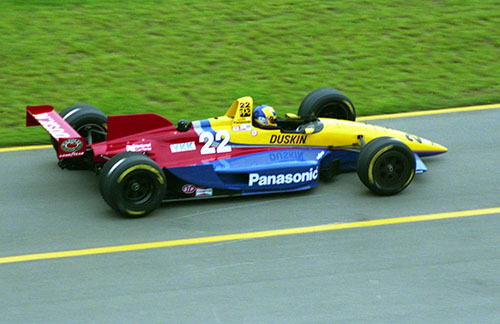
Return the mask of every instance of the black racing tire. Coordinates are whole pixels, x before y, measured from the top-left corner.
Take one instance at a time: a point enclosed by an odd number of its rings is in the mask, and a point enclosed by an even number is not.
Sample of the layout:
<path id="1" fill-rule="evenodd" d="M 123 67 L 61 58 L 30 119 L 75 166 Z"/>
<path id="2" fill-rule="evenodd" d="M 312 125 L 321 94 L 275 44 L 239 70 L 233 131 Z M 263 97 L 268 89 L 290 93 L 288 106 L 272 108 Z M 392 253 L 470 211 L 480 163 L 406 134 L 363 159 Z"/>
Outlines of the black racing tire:
<path id="1" fill-rule="evenodd" d="M 132 152 L 124 152 L 116 155 L 105 163 L 102 167 L 102 168 L 99 172 L 99 188 L 101 195 L 106 202 L 113 208 L 116 209 L 112 204 L 111 200 L 108 199 L 109 194 L 106 193 L 110 190 L 104 187 L 105 184 L 109 185 L 109 182 L 104 180 L 104 174 L 108 174 L 114 165 L 123 158 L 127 158 L 138 154 L 140 153 Z"/>
<path id="2" fill-rule="evenodd" d="M 60 112 L 60 116 L 77 131 L 80 135 L 86 139 L 87 145 L 94 143 L 105 141 L 107 138 L 107 116 L 96 107 L 86 104 L 77 104 L 66 108 Z M 60 160 L 60 166 L 66 169 L 75 170 L 93 169 L 94 167 L 93 157 L 88 151 L 84 156 Z M 58 150 L 58 144 L 55 139 L 51 138 L 52 145 L 57 153 Z"/>
<path id="3" fill-rule="evenodd" d="M 143 154 L 131 152 L 127 152 L 116 155 L 106 163 L 101 171 L 99 182 L 99 188 L 102 196 L 109 206 L 123 215 L 132 218 L 142 217 L 148 214 L 157 208 L 161 203 L 165 195 L 166 189 L 166 178 L 164 173 L 160 167 L 151 159 Z"/>
<path id="4" fill-rule="evenodd" d="M 312 92 L 305 97 L 300 106 L 298 111 L 298 115 L 304 117 L 312 116 L 345 120 L 355 121 L 356 117 L 356 113 L 355 108 L 351 100 L 339 91 L 331 88 L 321 88 Z"/>
<path id="5" fill-rule="evenodd" d="M 77 131 L 80 135 L 86 139 L 87 144 L 95 143 L 105 141 L 107 137 L 107 116 L 97 108 L 91 105 L 85 104 L 78 104 L 67 107 L 59 113 L 61 117 Z M 52 144 L 57 152 L 57 142 L 52 138 Z"/>
<path id="6" fill-rule="evenodd" d="M 363 184 L 376 194 L 385 196 L 397 194 L 406 188 L 413 180 L 415 173 L 416 163 L 414 154 L 408 146 L 398 139 L 387 137 L 380 137 L 369 142 L 362 148 L 357 161 L 357 172 L 359 177 Z"/>

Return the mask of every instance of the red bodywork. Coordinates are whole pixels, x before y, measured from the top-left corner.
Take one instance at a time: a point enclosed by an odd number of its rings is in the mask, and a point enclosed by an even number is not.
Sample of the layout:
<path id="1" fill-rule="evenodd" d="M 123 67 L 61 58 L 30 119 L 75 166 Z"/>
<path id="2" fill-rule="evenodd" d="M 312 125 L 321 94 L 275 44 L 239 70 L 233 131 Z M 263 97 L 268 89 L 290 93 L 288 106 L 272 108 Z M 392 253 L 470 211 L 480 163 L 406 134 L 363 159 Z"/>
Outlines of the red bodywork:
<path id="1" fill-rule="evenodd" d="M 214 155 L 201 155 L 201 148 L 205 143 L 199 141 L 199 135 L 193 127 L 186 131 L 180 131 L 168 120 L 162 116 L 152 113 L 145 113 L 141 114 L 117 115 L 108 117 L 108 132 L 106 141 L 95 143 L 89 145 L 92 150 L 94 162 L 105 162 L 115 155 L 125 152 L 138 152 L 145 153 L 162 168 L 180 167 L 199 164 L 242 155 L 272 150 L 268 147 L 233 147 L 231 152 Z M 86 140 L 82 137 L 50 106 L 27 106 L 26 126 L 35 126 L 42 125 L 58 144 L 57 155 L 59 159 L 63 159 L 83 156 L 86 151 Z M 177 152 L 171 147 L 185 143 L 190 143 L 195 149 Z"/>
<path id="2" fill-rule="evenodd" d="M 270 150 L 269 147 L 254 148 L 233 146 L 231 152 L 214 155 L 205 155 L 201 154 L 201 148 L 205 143 L 199 141 L 199 135 L 193 127 L 186 131 L 180 131 L 168 120 L 162 116 L 152 113 L 145 113 L 143 114 L 117 115 L 108 117 L 108 136 L 106 141 L 93 144 L 90 145 L 94 154 L 94 160 L 97 162 L 105 162 L 104 156 L 108 158 L 123 152 L 144 152 L 162 168 L 180 167 L 210 162 L 216 160 L 224 159 L 237 156 Z M 196 149 L 180 152 L 175 152 L 171 147 L 183 143 L 192 143 Z"/>

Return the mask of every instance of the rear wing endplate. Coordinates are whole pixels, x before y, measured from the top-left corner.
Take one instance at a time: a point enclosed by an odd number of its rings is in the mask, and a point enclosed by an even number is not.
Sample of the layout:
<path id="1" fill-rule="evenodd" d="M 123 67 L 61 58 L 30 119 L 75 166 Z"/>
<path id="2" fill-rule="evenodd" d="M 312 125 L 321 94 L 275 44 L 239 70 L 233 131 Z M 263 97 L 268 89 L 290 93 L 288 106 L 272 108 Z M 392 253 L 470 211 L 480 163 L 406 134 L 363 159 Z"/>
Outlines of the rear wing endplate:
<path id="1" fill-rule="evenodd" d="M 57 155 L 59 159 L 78 157 L 84 155 L 86 150 L 86 141 L 56 112 L 52 106 L 46 105 L 41 106 L 27 106 L 26 115 L 26 126 L 36 126 L 41 125 L 57 143 Z"/>

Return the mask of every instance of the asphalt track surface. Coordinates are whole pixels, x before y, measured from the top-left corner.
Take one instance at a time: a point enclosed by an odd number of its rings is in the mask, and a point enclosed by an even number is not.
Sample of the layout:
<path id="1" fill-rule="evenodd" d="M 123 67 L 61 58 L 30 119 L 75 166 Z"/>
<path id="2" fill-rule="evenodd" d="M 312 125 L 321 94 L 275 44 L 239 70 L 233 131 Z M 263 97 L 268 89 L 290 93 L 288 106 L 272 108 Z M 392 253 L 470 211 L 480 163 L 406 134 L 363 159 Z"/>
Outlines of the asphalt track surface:
<path id="1" fill-rule="evenodd" d="M 500 108 L 398 118 L 378 119 L 370 122 L 417 134 L 447 146 L 450 151 L 446 154 L 424 160 L 430 171 L 417 177 L 407 190 L 393 197 L 376 197 L 369 193 L 354 173 L 341 174 L 330 183 L 322 183 L 315 189 L 299 193 L 200 201 L 165 205 L 148 217 L 140 219 L 124 219 L 115 215 L 100 197 L 95 176 L 90 172 L 60 170 L 56 165 L 54 151 L 46 149 L 0 152 L 1 177 L 0 198 L 0 323 L 500 323 L 500 175 L 497 164 L 500 159 L 498 123 Z"/>

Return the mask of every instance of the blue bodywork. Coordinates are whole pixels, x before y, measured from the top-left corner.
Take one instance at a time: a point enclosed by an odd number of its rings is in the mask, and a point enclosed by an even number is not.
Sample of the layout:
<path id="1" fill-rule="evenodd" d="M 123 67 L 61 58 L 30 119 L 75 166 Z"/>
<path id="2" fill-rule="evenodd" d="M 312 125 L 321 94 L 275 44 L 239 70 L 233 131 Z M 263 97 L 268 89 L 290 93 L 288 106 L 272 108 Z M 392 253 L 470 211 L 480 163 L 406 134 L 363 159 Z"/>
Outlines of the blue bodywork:
<path id="1" fill-rule="evenodd" d="M 336 150 L 306 148 L 302 149 L 282 149 L 251 154 L 184 167 L 168 168 L 170 173 L 185 183 L 191 183 L 201 187 L 238 191 L 242 195 L 250 194 L 267 193 L 282 191 L 293 191 L 309 189 L 318 184 L 320 170 L 326 168 L 336 160 L 340 161 L 339 171 L 350 171 L 355 170 L 357 158 L 359 151 L 355 150 Z M 425 172 L 427 168 L 419 157 L 415 154 L 417 173 Z"/>

